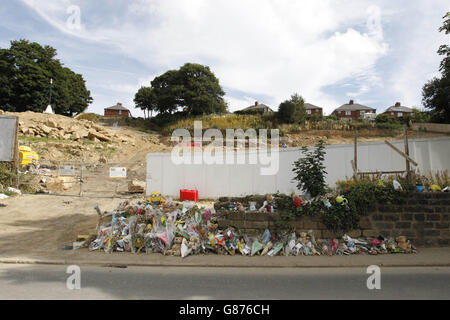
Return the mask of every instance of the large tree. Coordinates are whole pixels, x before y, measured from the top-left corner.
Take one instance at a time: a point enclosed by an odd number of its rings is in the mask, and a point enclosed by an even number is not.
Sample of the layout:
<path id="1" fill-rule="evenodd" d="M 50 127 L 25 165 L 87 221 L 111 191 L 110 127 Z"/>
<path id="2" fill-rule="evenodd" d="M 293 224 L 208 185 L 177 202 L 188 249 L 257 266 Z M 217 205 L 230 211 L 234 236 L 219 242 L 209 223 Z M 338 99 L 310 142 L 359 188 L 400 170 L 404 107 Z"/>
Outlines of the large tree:
<path id="1" fill-rule="evenodd" d="M 142 86 L 138 91 L 135 96 L 134 101 L 137 109 L 138 108 L 139 108 L 144 111 L 144 115 L 146 115 L 146 111 L 149 117 L 151 116 L 153 112 L 157 110 L 156 96 L 154 92 L 154 88 Z"/>
<path id="2" fill-rule="evenodd" d="M 306 112 L 304 104 L 304 99 L 298 94 L 292 95 L 290 100 L 285 101 L 280 104 L 277 115 L 280 122 L 283 123 L 287 123 L 292 124 L 297 123 L 301 123 L 305 120 Z"/>
<path id="3" fill-rule="evenodd" d="M 227 108 L 223 98 L 225 94 L 220 85 L 218 80 L 208 67 L 197 64 L 186 63 L 179 71 L 179 79 L 183 87 L 182 96 L 183 104 L 188 108 L 188 112 L 195 115 L 217 113 L 222 113 L 226 112 Z"/>
<path id="4" fill-rule="evenodd" d="M 86 88 L 84 78 L 67 68 L 56 58 L 57 53 L 54 48 L 25 40 L 11 41 L 10 49 L 0 49 L 0 108 L 15 112 L 31 111 L 42 112 L 50 102 L 50 90 L 52 90 L 51 105 L 56 113 L 68 115 L 83 112 L 92 101 L 90 93 Z M 49 84 L 53 78 L 53 85 Z"/>
<path id="5" fill-rule="evenodd" d="M 438 122 L 450 123 L 450 45 L 441 45 L 438 51 L 438 54 L 444 56 L 440 66 L 441 77 L 436 77 L 424 85 L 423 90 L 423 100 L 424 106 L 430 110 L 432 120 Z M 450 33 L 450 11 L 443 17 L 444 21 L 443 25 L 439 30 L 440 32 Z"/>
<path id="6" fill-rule="evenodd" d="M 226 113 L 227 107 L 223 97 L 225 93 L 220 86 L 219 81 L 209 67 L 198 64 L 187 63 L 178 70 L 171 70 L 155 78 L 151 83 L 156 99 L 156 109 L 161 113 L 171 113 L 181 108 L 186 108 L 189 113 L 195 115 L 217 113 Z"/>

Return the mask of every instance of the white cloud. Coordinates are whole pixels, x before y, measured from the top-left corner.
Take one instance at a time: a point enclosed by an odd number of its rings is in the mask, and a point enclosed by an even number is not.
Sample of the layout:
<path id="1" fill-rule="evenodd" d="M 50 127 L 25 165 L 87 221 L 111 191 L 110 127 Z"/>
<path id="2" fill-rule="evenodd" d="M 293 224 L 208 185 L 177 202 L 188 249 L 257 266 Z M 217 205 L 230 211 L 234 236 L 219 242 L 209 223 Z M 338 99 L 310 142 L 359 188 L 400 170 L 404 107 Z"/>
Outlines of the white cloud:
<path id="1" fill-rule="evenodd" d="M 68 29 L 66 25 L 66 8 L 72 4 L 70 0 L 52 1 L 22 0 L 52 25 L 67 34 L 87 40 L 115 46 L 128 56 L 139 61 L 158 73 L 178 67 L 186 62 L 196 62 L 209 65 L 219 78 L 222 85 L 231 91 L 244 92 L 249 96 L 270 96 L 269 101 L 259 101 L 275 107 L 294 92 L 301 93 L 308 102 L 324 106 L 327 114 L 343 102 L 321 92 L 323 87 L 363 74 L 359 79 L 360 83 L 358 91 L 347 93 L 351 96 L 359 96 L 367 93 L 375 87 L 383 87 L 383 82 L 374 67 L 379 58 L 389 53 L 390 46 L 386 42 L 382 26 L 385 10 L 388 18 L 397 11 L 386 1 L 379 1 L 377 6 L 368 0 L 359 1 L 265 0 L 229 1 L 223 0 L 139 0 L 128 2 L 118 1 L 127 8 L 110 16 L 106 12 L 103 20 L 90 18 L 91 2 L 86 0 L 78 1 L 82 14 L 82 29 L 77 31 Z M 400 68 L 398 84 L 390 84 L 408 101 L 417 101 L 416 93 L 412 94 L 407 70 L 420 68 L 415 59 L 411 57 Z M 232 111 L 253 103 L 255 99 L 235 97 L 230 93 L 227 97 Z M 135 84 L 107 83 L 108 89 L 130 93 Z M 417 41 L 411 48 L 416 51 L 420 45 Z M 100 6 L 106 1 L 97 1 L 95 5 Z"/>

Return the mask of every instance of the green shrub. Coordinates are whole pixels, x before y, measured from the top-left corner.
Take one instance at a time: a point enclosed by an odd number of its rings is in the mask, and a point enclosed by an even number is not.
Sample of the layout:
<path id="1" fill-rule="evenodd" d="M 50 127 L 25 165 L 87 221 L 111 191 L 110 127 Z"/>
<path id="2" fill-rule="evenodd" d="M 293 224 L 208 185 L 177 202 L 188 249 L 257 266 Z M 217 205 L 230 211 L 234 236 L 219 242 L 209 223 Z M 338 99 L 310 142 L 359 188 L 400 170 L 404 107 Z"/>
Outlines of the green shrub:
<path id="1" fill-rule="evenodd" d="M 322 211 L 321 219 L 322 223 L 326 226 L 328 230 L 336 232 L 346 232 L 357 229 L 359 226 L 360 216 L 357 211 L 355 204 L 350 202 L 347 204 L 339 204 L 334 201 L 330 201 L 332 207 L 327 208 Z"/>
<path id="2" fill-rule="evenodd" d="M 381 129 L 398 130 L 402 129 L 403 128 L 402 124 L 401 124 L 397 122 L 391 122 L 387 123 L 376 123 L 376 128 Z"/>
<path id="3" fill-rule="evenodd" d="M 293 124 L 304 123 L 306 116 L 306 110 L 304 106 L 304 98 L 297 94 L 292 95 L 290 100 L 287 100 L 281 103 L 278 109 L 277 115 L 280 123 Z"/>
<path id="4" fill-rule="evenodd" d="M 16 175 L 15 171 L 10 163 L 0 163 L 0 185 L 1 185 L 6 189 L 9 187 L 13 187 L 16 183 Z"/>
<path id="5" fill-rule="evenodd" d="M 306 117 L 306 119 L 312 122 L 319 122 L 324 120 L 324 119 L 323 115 L 319 114 L 312 114 L 314 115 L 310 115 Z"/>
<path id="6" fill-rule="evenodd" d="M 296 175 L 293 179 L 298 182 L 297 187 L 299 190 L 303 190 L 309 192 L 313 198 L 314 197 L 325 194 L 326 189 L 325 186 L 325 176 L 327 173 L 323 164 L 325 157 L 325 145 L 323 140 L 320 140 L 313 151 L 308 151 L 308 147 L 302 147 L 302 152 L 305 158 L 301 158 L 295 162 L 293 171 Z"/>

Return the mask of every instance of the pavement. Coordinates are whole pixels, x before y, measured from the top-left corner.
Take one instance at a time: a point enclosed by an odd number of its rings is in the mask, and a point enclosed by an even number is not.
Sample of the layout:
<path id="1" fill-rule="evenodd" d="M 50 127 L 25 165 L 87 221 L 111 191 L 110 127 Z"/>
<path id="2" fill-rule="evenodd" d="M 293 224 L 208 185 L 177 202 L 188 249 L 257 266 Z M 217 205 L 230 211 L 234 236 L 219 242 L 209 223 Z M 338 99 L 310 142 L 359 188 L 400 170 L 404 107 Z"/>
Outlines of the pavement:
<path id="1" fill-rule="evenodd" d="M 0 299 L 55 299 L 60 300 L 73 299 L 77 300 L 92 299 L 155 299 L 177 300 L 179 305 L 187 305 L 182 300 L 207 300 L 212 299 L 227 300 L 296 300 L 309 299 L 314 300 L 331 299 L 336 300 L 363 299 L 373 300 L 382 299 L 396 300 L 401 299 L 450 299 L 450 267 L 395 268 L 383 267 L 380 270 L 380 289 L 369 290 L 367 284 L 371 275 L 367 273 L 367 268 L 322 268 L 318 269 L 304 268 L 270 268 L 242 269 L 237 273 L 235 269 L 225 268 L 205 268 L 165 267 L 143 268 L 137 267 L 117 268 L 86 266 L 80 268 L 80 290 L 70 290 L 66 282 L 73 284 L 65 266 L 19 265 L 0 265 Z M 167 316 L 176 311 L 171 309 L 165 311 Z"/>
<path id="2" fill-rule="evenodd" d="M 343 268 L 366 267 L 370 265 L 375 265 L 387 267 L 450 267 L 450 246 L 441 248 L 419 248 L 416 254 L 355 255 L 345 256 L 278 256 L 274 257 L 264 256 L 256 256 L 252 257 L 246 256 L 212 255 L 197 255 L 184 258 L 169 256 L 165 256 L 161 254 L 145 254 L 119 253 L 91 252 L 86 249 L 71 250 L 67 251 L 61 250 L 51 255 L 42 256 L 30 254 L 20 256 L 0 255 L 0 263 L 9 264 L 35 264 L 58 265 L 102 266 L 155 267 L 196 267 L 259 268 Z"/>

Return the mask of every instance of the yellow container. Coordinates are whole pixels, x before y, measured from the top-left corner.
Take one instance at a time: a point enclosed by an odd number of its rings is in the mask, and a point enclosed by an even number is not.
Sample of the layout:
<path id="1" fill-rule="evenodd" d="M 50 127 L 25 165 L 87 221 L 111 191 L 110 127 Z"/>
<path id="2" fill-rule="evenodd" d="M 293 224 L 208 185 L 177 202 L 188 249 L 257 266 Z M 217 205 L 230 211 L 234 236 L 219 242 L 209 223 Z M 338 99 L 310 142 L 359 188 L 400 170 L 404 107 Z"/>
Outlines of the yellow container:
<path id="1" fill-rule="evenodd" d="M 19 151 L 20 167 L 24 167 L 31 164 L 37 164 L 39 159 L 39 155 L 29 147 L 27 146 L 19 146 Z"/>

